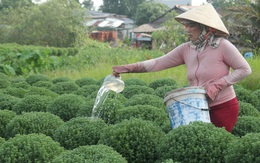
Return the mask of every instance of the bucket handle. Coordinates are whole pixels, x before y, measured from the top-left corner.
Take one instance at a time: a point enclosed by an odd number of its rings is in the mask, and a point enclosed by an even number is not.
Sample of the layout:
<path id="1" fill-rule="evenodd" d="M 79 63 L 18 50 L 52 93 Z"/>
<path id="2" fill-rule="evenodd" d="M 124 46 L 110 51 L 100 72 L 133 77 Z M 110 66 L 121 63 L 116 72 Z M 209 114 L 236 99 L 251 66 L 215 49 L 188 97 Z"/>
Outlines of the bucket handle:
<path id="1" fill-rule="evenodd" d="M 196 109 L 202 110 L 203 111 L 207 111 L 211 109 L 207 108 L 199 108 L 188 104 L 181 101 L 176 100 L 176 99 L 172 98 L 174 100 L 175 100 L 175 101 L 187 106 L 192 107 Z"/>

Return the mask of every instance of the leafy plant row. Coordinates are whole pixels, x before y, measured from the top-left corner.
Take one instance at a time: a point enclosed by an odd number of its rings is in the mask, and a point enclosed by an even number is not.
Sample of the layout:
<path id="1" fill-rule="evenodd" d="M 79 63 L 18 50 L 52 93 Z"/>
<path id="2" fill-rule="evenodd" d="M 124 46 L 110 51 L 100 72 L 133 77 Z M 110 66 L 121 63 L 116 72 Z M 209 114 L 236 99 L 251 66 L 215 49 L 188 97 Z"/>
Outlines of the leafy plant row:
<path id="1" fill-rule="evenodd" d="M 260 90 L 250 91 L 238 85 L 234 85 L 239 100 L 240 108 L 238 121 L 231 134 L 222 128 L 217 128 L 210 123 L 197 122 L 172 130 L 163 100 L 165 93 L 179 87 L 175 80 L 167 78 L 154 80 L 151 84 L 135 78 L 125 80 L 125 88 L 123 92 L 118 94 L 110 92 L 104 103 L 97 107 L 100 111 L 99 118 L 95 119 L 91 116 L 97 93 L 104 79 L 83 78 L 75 80 L 65 77 L 51 79 L 42 75 L 31 75 L 27 77 L 10 77 L 0 73 L 0 162 L 120 162 L 258 162 L 260 145 L 260 105 L 259 101 Z"/>

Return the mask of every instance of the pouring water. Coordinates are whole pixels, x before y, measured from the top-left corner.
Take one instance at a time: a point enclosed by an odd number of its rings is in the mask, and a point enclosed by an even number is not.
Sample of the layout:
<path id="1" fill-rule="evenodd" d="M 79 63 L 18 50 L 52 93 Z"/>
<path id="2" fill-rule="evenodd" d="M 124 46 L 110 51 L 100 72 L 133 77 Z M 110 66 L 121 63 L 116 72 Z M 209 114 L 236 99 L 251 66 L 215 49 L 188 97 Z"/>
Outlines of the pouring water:
<path id="1" fill-rule="evenodd" d="M 121 79 L 120 77 L 116 77 L 112 75 L 108 75 L 104 80 L 103 84 L 102 85 L 97 94 L 96 100 L 92 110 L 92 118 L 98 118 L 101 111 L 101 107 L 100 107 L 104 102 L 106 99 L 108 95 L 109 91 L 113 91 L 117 93 L 119 93 L 123 91 L 124 87 L 124 83 Z"/>

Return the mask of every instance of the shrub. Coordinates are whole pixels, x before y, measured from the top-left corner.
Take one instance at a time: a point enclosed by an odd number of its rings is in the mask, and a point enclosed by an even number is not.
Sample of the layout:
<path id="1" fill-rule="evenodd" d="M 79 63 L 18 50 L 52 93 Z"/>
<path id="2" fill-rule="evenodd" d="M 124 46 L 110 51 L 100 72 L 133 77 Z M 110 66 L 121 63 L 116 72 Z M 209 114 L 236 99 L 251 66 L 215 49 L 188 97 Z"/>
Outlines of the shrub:
<path id="1" fill-rule="evenodd" d="M 69 81 L 67 82 L 60 82 L 53 84 L 50 88 L 50 90 L 54 91 L 52 92 L 56 92 L 56 93 L 61 95 L 62 94 L 69 94 L 74 92 L 78 90 L 79 88 L 79 87 L 75 82 Z"/>
<path id="2" fill-rule="evenodd" d="M 259 107 L 256 107 L 260 113 L 260 89 L 258 89 L 254 91 L 251 93 L 258 97 L 259 100 L 257 101 L 259 101 L 258 106 Z"/>
<path id="3" fill-rule="evenodd" d="M 134 85 L 130 85 L 130 86 L 125 87 L 122 93 L 126 98 L 130 98 L 131 97 L 134 95 L 141 94 L 154 94 L 154 90 L 151 88 L 147 86 Z"/>
<path id="4" fill-rule="evenodd" d="M 99 141 L 102 130 L 104 128 L 107 126 L 103 120 L 99 119 L 95 119 L 83 117 L 78 117 L 70 120 L 66 122 L 55 131 L 54 138 L 57 141 L 64 147 L 67 149 L 72 149 L 85 145 L 95 145 Z"/>
<path id="5" fill-rule="evenodd" d="M 81 107 L 78 112 L 77 111 L 76 117 L 91 117 L 92 115 L 93 107 L 95 103 L 95 99 L 89 99 L 87 100 L 86 101 L 86 105 L 85 107 Z"/>
<path id="6" fill-rule="evenodd" d="M 243 117 L 238 117 L 238 119 L 233 129 L 232 130 L 232 134 L 236 135 L 237 136 L 241 136 L 239 137 L 246 135 L 248 133 L 256 133 L 260 132 L 260 119 L 259 117 L 247 116 L 241 116 Z"/>
<path id="7" fill-rule="evenodd" d="M 87 85 L 97 85 L 97 80 L 96 80 L 92 78 L 87 77 L 85 78 L 81 78 L 76 80 L 75 82 L 77 85 L 81 87 Z"/>
<path id="8" fill-rule="evenodd" d="M 60 95 L 46 88 L 41 87 L 37 87 L 31 86 L 33 87 L 30 87 L 26 95 L 26 96 L 31 95 L 42 95 L 49 96 L 53 98 L 55 98 L 59 96 Z"/>
<path id="9" fill-rule="evenodd" d="M 158 88 L 158 87 L 167 86 L 176 86 L 177 84 L 178 83 L 174 80 L 169 78 L 161 78 L 163 79 L 159 79 L 152 81 L 149 85 L 149 87 L 153 88 L 154 90 Z"/>
<path id="10" fill-rule="evenodd" d="M 242 87 L 238 87 L 236 88 L 235 89 L 235 90 L 238 101 L 241 101 L 246 102 L 251 104 L 255 107 L 257 108 L 259 103 L 259 101 L 258 97 L 249 90 L 246 89 Z"/>
<path id="11" fill-rule="evenodd" d="M 230 143 L 228 149 L 226 150 L 225 161 L 227 163 L 234 163 L 238 162 L 249 163 L 255 163 L 260 162 L 260 155 L 259 157 L 260 149 L 260 133 L 250 133 L 240 138 L 235 140 Z"/>
<path id="12" fill-rule="evenodd" d="M 65 163 L 63 162 L 70 163 L 78 162 L 95 163 L 100 163 L 98 162 L 106 163 L 110 162 L 121 163 L 127 163 L 126 159 L 123 157 L 116 151 L 112 148 L 108 146 L 104 145 L 92 145 L 90 146 L 81 146 L 76 148 L 72 150 L 66 151 L 64 152 L 52 161 L 54 163 Z"/>
<path id="13" fill-rule="evenodd" d="M 162 108 L 158 108 L 153 106 L 147 105 L 134 105 L 136 106 L 131 106 L 120 109 L 118 111 L 116 118 L 116 122 L 118 123 L 124 120 L 124 119 L 139 118 L 144 119 L 142 120 L 147 120 L 151 121 L 155 124 L 159 126 L 162 126 L 165 122 L 166 120 L 169 121 L 168 118 L 167 113 Z"/>
<path id="14" fill-rule="evenodd" d="M 3 138 L 7 135 L 5 135 L 6 131 L 6 126 L 16 115 L 16 113 L 12 111 L 8 110 L 0 110 L 0 137 L 4 137 Z"/>
<path id="15" fill-rule="evenodd" d="M 22 115 L 18 115 L 16 116 L 7 124 L 6 129 L 6 133 L 7 137 L 13 137 L 17 134 L 21 134 L 40 133 L 53 137 L 53 135 L 55 131 L 58 127 L 64 123 L 59 117 L 50 113 L 46 112 L 30 112 L 28 113 L 23 113 Z"/>
<path id="16" fill-rule="evenodd" d="M 148 84 L 144 81 L 138 78 L 131 78 L 124 80 L 125 86 L 127 87 L 131 85 L 148 86 L 146 85 Z"/>
<path id="17" fill-rule="evenodd" d="M 21 114 L 23 112 L 40 111 L 44 112 L 47 111 L 47 108 L 49 104 L 50 104 L 53 99 L 52 98 L 48 96 L 38 95 L 29 95 L 21 99 L 13 108 L 13 112 L 14 110 L 17 114 Z"/>
<path id="18" fill-rule="evenodd" d="M 37 87 L 49 88 L 54 84 L 50 81 L 39 81 L 31 85 Z"/>
<path id="19" fill-rule="evenodd" d="M 11 85 L 13 87 L 18 88 L 29 89 L 31 85 L 24 80 L 25 81 L 13 81 Z"/>
<path id="20" fill-rule="evenodd" d="M 67 121 L 71 119 L 72 118 L 76 117 L 78 111 L 87 105 L 86 104 L 86 103 L 81 96 L 76 95 L 72 94 L 63 94 L 53 100 L 52 100 L 47 109 L 50 112 L 60 117 L 65 121 Z"/>
<path id="21" fill-rule="evenodd" d="M 126 158 L 128 162 L 154 162 L 157 158 L 156 147 L 158 144 L 160 139 L 164 134 L 159 127 L 155 126 L 152 122 L 139 119 L 132 119 L 128 120 L 125 120 L 120 123 L 113 125 L 111 125 L 104 129 L 104 131 L 102 132 L 99 144 L 107 145 L 112 147 L 124 157 Z"/>
<path id="22" fill-rule="evenodd" d="M 58 77 L 52 80 L 53 85 L 54 84 L 58 83 L 59 82 L 68 82 L 72 81 L 70 78 L 66 77 Z"/>
<path id="23" fill-rule="evenodd" d="M 239 101 L 239 116 L 251 116 L 260 117 L 260 113 L 254 106 L 249 103 L 241 101 Z"/>
<path id="24" fill-rule="evenodd" d="M 0 138 L 0 149 L 2 145 L 5 141 L 5 139 L 1 137 Z"/>
<path id="25" fill-rule="evenodd" d="M 45 135 L 41 134 L 30 134 L 28 135 L 16 135 L 15 137 L 8 140 L 4 142 L 2 146 L 0 148 L 0 162 L 19 162 L 23 163 L 28 162 L 50 162 L 57 156 L 63 152 L 64 150 L 59 144 L 59 143 L 54 141 L 49 137 Z"/>
<path id="26" fill-rule="evenodd" d="M 23 98 L 28 91 L 29 90 L 27 90 L 23 88 L 9 87 L 6 88 L 1 91 L 5 94 L 7 94 L 15 97 L 22 98 Z"/>
<path id="27" fill-rule="evenodd" d="M 143 105 L 150 105 L 152 106 L 161 108 L 165 106 L 164 105 L 163 99 L 158 96 L 154 95 L 146 94 L 137 94 L 139 95 L 135 95 L 130 98 L 129 99 L 125 104 L 125 106 Z"/>
<path id="28" fill-rule="evenodd" d="M 15 104 L 19 102 L 21 100 L 20 98 L 9 95 L 4 94 L 0 92 L 0 110 L 5 110 L 3 109 L 11 110 L 13 109 Z"/>
<path id="29" fill-rule="evenodd" d="M 158 97 L 164 98 L 166 93 L 167 93 L 175 89 L 177 89 L 177 85 L 174 85 L 170 86 L 162 86 L 155 89 L 155 95 L 160 96 Z"/>
<path id="30" fill-rule="evenodd" d="M 97 85 L 86 85 L 84 86 L 83 86 L 74 92 L 74 94 L 81 95 L 85 97 L 87 97 L 91 95 L 91 93 L 96 92 L 99 90 L 99 86 Z"/>
<path id="31" fill-rule="evenodd" d="M 8 79 L 4 78 L 0 78 L 0 89 L 6 88 L 10 86 L 11 84 L 11 83 Z"/>
<path id="32" fill-rule="evenodd" d="M 50 80 L 47 76 L 39 74 L 32 74 L 34 75 L 30 75 L 24 80 L 31 85 L 32 85 L 37 82 L 40 81 L 50 81 Z"/>
<path id="33" fill-rule="evenodd" d="M 158 149 L 159 156 L 161 160 L 170 159 L 174 161 L 194 163 L 201 162 L 213 163 L 214 162 L 224 162 L 224 150 L 227 149 L 229 142 L 235 139 L 235 136 L 234 136 L 228 132 L 223 128 L 216 128 L 213 124 L 209 123 L 198 122 L 194 122 L 187 125 L 181 126 L 172 130 L 164 136 L 159 144 Z"/>

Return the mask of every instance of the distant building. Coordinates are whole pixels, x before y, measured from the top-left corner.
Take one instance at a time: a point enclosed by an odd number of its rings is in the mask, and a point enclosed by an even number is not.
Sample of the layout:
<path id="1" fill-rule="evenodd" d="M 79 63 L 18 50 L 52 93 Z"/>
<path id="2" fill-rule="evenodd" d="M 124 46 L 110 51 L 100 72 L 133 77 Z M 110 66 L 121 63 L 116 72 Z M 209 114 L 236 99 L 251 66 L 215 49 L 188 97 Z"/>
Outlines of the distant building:
<path id="1" fill-rule="evenodd" d="M 205 4 L 207 4 L 207 0 L 156 0 L 156 2 L 159 2 L 165 4 L 171 8 L 172 8 L 176 5 L 186 5 L 195 6 L 199 6 Z"/>

